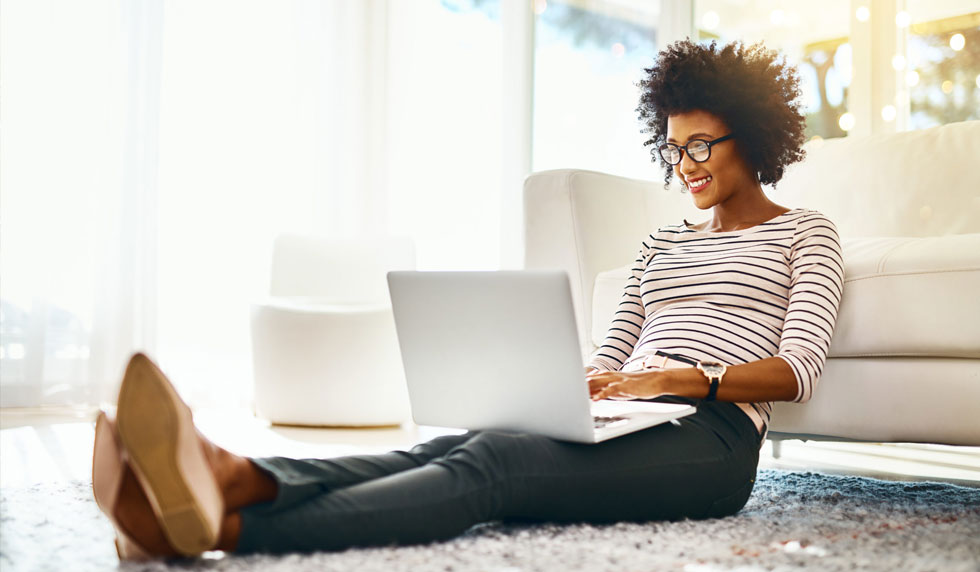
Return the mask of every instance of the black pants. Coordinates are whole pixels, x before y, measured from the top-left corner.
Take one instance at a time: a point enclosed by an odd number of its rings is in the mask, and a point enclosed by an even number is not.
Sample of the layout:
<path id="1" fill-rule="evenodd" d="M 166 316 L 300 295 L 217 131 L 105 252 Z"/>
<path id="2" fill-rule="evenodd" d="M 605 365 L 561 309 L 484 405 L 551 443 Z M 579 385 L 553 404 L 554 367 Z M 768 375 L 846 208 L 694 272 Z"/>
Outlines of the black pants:
<path id="1" fill-rule="evenodd" d="M 242 553 L 338 550 L 356 546 L 421 543 L 454 537 L 475 524 L 488 521 L 614 522 L 720 517 L 734 514 L 743 507 L 753 488 L 761 439 L 750 419 L 734 404 L 665 398 L 670 401 L 695 403 L 699 410 L 691 416 L 597 444 L 573 444 L 535 435 L 484 431 L 437 438 L 404 452 L 314 460 L 271 458 L 253 460 L 277 481 L 279 488 L 276 500 L 242 510 L 242 533 L 236 551 Z"/>

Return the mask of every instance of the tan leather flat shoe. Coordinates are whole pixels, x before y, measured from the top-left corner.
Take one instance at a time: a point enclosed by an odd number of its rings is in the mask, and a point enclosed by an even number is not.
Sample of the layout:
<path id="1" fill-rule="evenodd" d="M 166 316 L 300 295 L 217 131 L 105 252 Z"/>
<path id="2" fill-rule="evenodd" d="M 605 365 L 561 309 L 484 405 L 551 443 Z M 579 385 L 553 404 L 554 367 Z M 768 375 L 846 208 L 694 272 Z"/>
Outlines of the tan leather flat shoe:
<path id="1" fill-rule="evenodd" d="M 138 352 L 130 360 L 121 386 L 117 407 L 116 428 L 130 465 L 144 491 L 167 538 L 174 549 L 186 556 L 198 555 L 215 547 L 218 541 L 224 508 L 220 489 L 197 437 L 190 409 L 181 399 L 162 371 L 144 354 Z"/>
<path id="2" fill-rule="evenodd" d="M 105 412 L 100 412 L 96 421 L 92 471 L 93 492 L 97 504 L 102 511 L 111 520 L 116 532 L 116 549 L 120 560 L 145 560 L 153 558 L 148 552 L 130 537 L 114 516 L 125 469 L 124 457 L 113 426 Z"/>

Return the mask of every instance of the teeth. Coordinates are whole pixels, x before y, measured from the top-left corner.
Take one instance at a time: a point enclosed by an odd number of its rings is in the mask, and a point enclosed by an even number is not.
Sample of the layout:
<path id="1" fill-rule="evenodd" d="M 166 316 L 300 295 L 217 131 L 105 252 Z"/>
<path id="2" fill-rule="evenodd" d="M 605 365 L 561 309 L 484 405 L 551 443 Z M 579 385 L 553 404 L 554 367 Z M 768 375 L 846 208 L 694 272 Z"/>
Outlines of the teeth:
<path id="1" fill-rule="evenodd" d="M 702 186 L 713 179 L 710 176 L 691 182 L 688 183 L 688 187 L 692 189 L 698 188 Z"/>

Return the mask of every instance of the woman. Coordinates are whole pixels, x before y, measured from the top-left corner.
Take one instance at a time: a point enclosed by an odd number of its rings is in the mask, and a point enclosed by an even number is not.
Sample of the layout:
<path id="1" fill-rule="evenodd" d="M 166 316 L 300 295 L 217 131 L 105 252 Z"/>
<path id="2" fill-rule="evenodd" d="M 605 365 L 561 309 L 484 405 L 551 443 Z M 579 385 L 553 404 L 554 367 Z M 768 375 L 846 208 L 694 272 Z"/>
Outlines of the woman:
<path id="1" fill-rule="evenodd" d="M 594 399 L 652 399 L 696 404 L 697 414 L 595 445 L 565 443 L 534 435 L 479 432 L 439 438 L 404 452 L 320 460 L 250 459 L 222 450 L 196 433 L 188 410 L 156 365 L 139 353 L 130 361 L 120 392 L 115 421 L 102 413 L 97 424 L 93 476 L 96 500 L 117 528 L 120 557 L 195 555 L 212 548 L 242 553 L 332 550 L 379 544 L 424 542 L 452 537 L 476 523 L 494 520 L 598 522 L 719 517 L 737 513 L 750 495 L 773 400 L 809 400 L 819 378 L 835 324 L 843 274 L 838 236 L 832 223 L 815 211 L 784 208 L 765 197 L 761 185 L 777 183 L 786 166 L 802 158 L 804 120 L 797 106 L 798 80 L 793 69 L 760 45 L 700 46 L 685 40 L 664 50 L 643 81 L 639 112 L 665 168 L 665 183 L 678 176 L 699 208 L 712 211 L 708 221 L 665 226 L 644 241 L 607 338 L 589 362 L 587 379 Z"/>

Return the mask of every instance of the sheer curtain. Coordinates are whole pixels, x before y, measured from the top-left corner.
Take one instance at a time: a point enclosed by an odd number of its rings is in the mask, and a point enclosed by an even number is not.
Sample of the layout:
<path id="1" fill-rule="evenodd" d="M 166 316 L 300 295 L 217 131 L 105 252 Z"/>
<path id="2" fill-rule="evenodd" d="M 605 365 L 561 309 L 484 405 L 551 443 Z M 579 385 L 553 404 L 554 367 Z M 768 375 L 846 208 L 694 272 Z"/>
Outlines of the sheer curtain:
<path id="1" fill-rule="evenodd" d="M 151 3 L 88 2 L 5 0 L 0 25 L 0 149 L 2 156 L 0 175 L 0 398 L 4 407 L 91 404 L 104 399 L 130 347 L 153 346 L 153 306 L 152 269 L 153 190 L 152 186 L 153 150 L 145 133 L 155 125 L 155 107 L 148 84 L 159 46 Z"/>
<path id="2" fill-rule="evenodd" d="M 248 307 L 267 293 L 269 253 L 274 236 L 284 230 L 343 236 L 383 232 L 387 223 L 372 206 L 383 199 L 383 180 L 378 177 L 385 163 L 378 117 L 372 113 L 384 96 L 383 69 L 385 12 L 383 2 L 253 1 L 168 2 L 163 22 L 165 54 L 162 67 L 159 189 L 159 344 L 157 355 L 191 400 L 200 403 L 243 405 L 248 403 L 251 373 Z"/>
<path id="3" fill-rule="evenodd" d="M 130 351 L 149 350 L 193 404 L 246 406 L 250 399 L 249 303 L 265 296 L 272 237 L 284 231 L 346 236 L 383 233 L 410 235 L 417 240 L 423 268 L 495 268 L 500 264 L 501 36 L 497 2 L 462 3 L 421 0 L 408 4 L 387 1 L 151 0 L 3 0 L 0 168 L 0 299 L 0 386 L 3 406 L 94 405 L 112 396 Z"/>

